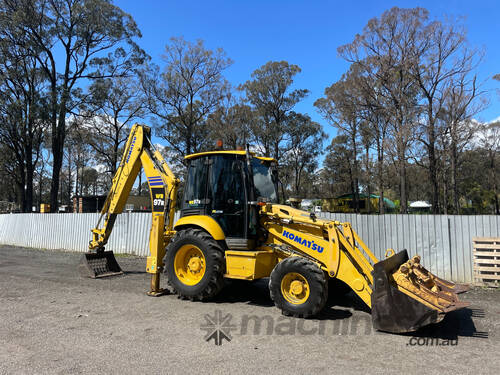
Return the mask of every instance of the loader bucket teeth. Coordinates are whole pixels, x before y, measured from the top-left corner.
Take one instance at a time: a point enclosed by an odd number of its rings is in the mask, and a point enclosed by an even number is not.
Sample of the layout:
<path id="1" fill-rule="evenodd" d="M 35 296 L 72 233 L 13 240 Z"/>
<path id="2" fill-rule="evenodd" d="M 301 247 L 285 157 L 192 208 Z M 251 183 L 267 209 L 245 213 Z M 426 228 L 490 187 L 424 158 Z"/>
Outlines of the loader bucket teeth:
<path id="1" fill-rule="evenodd" d="M 119 275 L 123 273 L 112 251 L 99 251 L 95 252 L 90 252 L 86 253 L 82 256 L 81 261 L 78 268 L 81 276 L 86 277 L 95 278 Z"/>
<path id="2" fill-rule="evenodd" d="M 420 265 L 420 258 L 416 256 L 409 260 L 406 249 L 388 258 L 375 264 L 373 273 L 374 283 L 374 289 L 372 295 L 372 320 L 374 328 L 383 331 L 398 333 L 414 331 L 423 326 L 441 321 L 445 313 L 469 306 L 467 302 L 458 301 L 457 290 L 464 291 L 467 286 L 456 284 L 437 278 Z"/>

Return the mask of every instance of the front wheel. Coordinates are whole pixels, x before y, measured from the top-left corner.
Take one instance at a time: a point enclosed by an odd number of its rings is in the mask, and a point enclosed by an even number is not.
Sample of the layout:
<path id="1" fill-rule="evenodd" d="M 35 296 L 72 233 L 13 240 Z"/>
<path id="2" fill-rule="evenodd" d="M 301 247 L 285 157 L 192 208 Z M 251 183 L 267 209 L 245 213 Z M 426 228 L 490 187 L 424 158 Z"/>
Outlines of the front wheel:
<path id="1" fill-rule="evenodd" d="M 223 284 L 224 262 L 224 252 L 220 245 L 207 233 L 202 230 L 193 228 L 189 228 L 176 233 L 170 244 L 167 246 L 165 260 L 165 272 L 167 276 L 168 283 L 175 292 L 181 297 L 193 300 L 203 301 L 214 297 L 222 288 Z"/>
<path id="2" fill-rule="evenodd" d="M 271 297 L 277 307 L 281 309 L 284 315 L 307 318 L 314 316 L 320 312 L 325 305 L 328 295 L 328 283 L 324 272 L 313 262 L 305 258 L 298 256 L 294 256 L 285 259 L 276 265 L 272 272 L 270 277 L 269 286 Z"/>

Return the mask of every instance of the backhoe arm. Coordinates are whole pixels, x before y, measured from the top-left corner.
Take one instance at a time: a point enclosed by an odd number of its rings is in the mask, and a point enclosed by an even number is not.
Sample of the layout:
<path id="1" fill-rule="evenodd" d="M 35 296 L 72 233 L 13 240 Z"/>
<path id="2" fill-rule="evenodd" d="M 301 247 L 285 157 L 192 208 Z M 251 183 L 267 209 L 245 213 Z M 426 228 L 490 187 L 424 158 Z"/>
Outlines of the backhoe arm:
<path id="1" fill-rule="evenodd" d="M 124 152 L 117 170 L 113 178 L 111 188 L 108 194 L 101 212 L 97 225 L 92 231 L 92 240 L 89 244 L 89 249 L 98 251 L 104 248 L 112 231 L 117 214 L 122 212 L 127 200 L 134 182 L 141 168 L 140 155 L 142 153 L 144 136 L 144 130 L 141 126 L 134 125 L 127 140 Z M 102 227 L 100 227 L 103 218 L 104 220 Z"/>
<path id="2" fill-rule="evenodd" d="M 136 124 L 132 128 L 125 146 L 124 152 L 104 205 L 101 211 L 101 215 L 96 226 L 92 231 L 92 239 L 89 245 L 89 249 L 98 252 L 103 252 L 113 228 L 117 215 L 123 211 L 133 185 L 142 167 L 147 178 L 152 205 L 152 222 L 149 245 L 151 255 L 147 259 L 147 272 L 152 274 L 151 289 L 150 295 L 158 295 L 162 291 L 159 287 L 159 275 L 162 270 L 166 246 L 175 232 L 173 228 L 177 192 L 179 181 L 175 176 L 160 153 L 152 145 L 150 135 L 150 128 L 145 126 Z"/>

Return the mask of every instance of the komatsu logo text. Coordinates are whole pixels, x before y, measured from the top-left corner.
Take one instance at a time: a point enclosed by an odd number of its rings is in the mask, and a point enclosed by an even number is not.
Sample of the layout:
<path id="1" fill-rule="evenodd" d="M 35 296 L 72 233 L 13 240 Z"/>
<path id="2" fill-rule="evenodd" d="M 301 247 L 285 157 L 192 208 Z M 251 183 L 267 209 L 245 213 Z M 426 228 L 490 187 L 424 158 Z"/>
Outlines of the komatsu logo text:
<path id="1" fill-rule="evenodd" d="M 283 236 L 297 243 L 320 253 L 322 253 L 324 249 L 322 246 L 320 246 L 313 241 L 309 241 L 306 239 L 294 234 L 284 230 L 283 232 Z"/>

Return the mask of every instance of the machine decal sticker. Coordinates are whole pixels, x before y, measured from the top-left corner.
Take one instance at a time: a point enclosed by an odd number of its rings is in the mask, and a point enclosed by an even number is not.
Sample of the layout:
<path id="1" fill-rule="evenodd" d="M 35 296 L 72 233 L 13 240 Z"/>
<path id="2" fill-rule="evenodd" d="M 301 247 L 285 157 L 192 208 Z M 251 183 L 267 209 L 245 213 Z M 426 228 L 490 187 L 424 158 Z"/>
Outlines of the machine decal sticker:
<path id="1" fill-rule="evenodd" d="M 151 190 L 153 205 L 153 212 L 163 212 L 165 208 L 165 192 L 163 188 L 152 188 Z"/>
<path id="2" fill-rule="evenodd" d="M 159 176 L 150 176 L 152 177 L 148 177 L 148 181 L 150 186 L 164 186 L 162 178 Z"/>
<path id="3" fill-rule="evenodd" d="M 299 236 L 289 232 L 285 230 L 283 230 L 283 236 L 298 243 L 299 244 L 306 247 L 318 252 L 321 253 L 324 251 L 324 247 L 320 246 L 313 241 L 309 241 Z"/>

